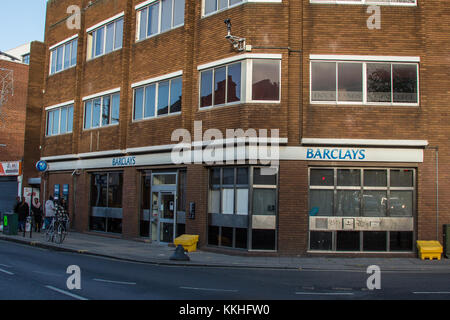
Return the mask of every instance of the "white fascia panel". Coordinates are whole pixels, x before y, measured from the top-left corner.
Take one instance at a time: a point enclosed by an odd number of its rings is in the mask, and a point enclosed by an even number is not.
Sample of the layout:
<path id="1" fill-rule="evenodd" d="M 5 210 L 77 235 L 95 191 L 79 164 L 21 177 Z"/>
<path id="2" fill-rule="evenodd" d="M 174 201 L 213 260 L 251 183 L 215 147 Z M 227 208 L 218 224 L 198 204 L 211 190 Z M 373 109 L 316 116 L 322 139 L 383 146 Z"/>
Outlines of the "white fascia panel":
<path id="1" fill-rule="evenodd" d="M 120 92 L 120 87 L 116 88 L 101 92 L 87 96 L 83 97 L 82 100 L 83 101 L 89 100 L 95 98 L 110 94 Z"/>
<path id="2" fill-rule="evenodd" d="M 73 40 L 77 38 L 78 36 L 78 34 L 76 34 L 72 36 L 49 47 L 49 49 L 50 51 L 60 46 L 61 45 Z"/>
<path id="3" fill-rule="evenodd" d="M 428 140 L 409 140 L 373 139 L 334 139 L 312 138 L 302 138 L 302 145 L 334 145 L 338 146 L 340 145 L 371 146 L 396 146 L 419 147 L 424 147 L 428 145 Z"/>
<path id="4" fill-rule="evenodd" d="M 148 84 L 157 82 L 168 79 L 184 75 L 182 70 L 181 70 L 168 74 L 148 79 L 138 82 L 132 84 L 131 87 L 133 88 L 141 86 Z"/>
<path id="5" fill-rule="evenodd" d="M 270 59 L 281 60 L 282 56 L 281 54 L 258 54 L 246 53 L 248 54 L 243 54 L 237 55 L 208 63 L 200 65 L 197 68 L 198 71 L 211 68 L 216 66 L 230 63 L 246 59 Z"/>
<path id="6" fill-rule="evenodd" d="M 46 107 L 45 108 L 46 111 L 49 110 L 57 108 L 64 106 L 71 105 L 69 104 L 74 104 L 75 102 L 74 100 L 70 100 L 70 101 L 65 102 L 50 106 Z"/>
<path id="7" fill-rule="evenodd" d="M 310 54 L 310 60 L 320 60 L 343 61 L 369 61 L 392 62 L 420 62 L 420 57 L 414 56 L 376 56 L 354 55 L 330 55 L 314 54 Z"/>
<path id="8" fill-rule="evenodd" d="M 147 0 L 149 1 L 145 1 L 135 6 L 135 10 L 138 10 L 148 5 L 157 1 L 159 0 Z"/>
<path id="9" fill-rule="evenodd" d="M 112 17 L 98 23 L 86 29 L 86 32 L 89 33 L 89 32 L 94 30 L 108 23 L 120 18 L 124 16 L 124 11 Z"/>

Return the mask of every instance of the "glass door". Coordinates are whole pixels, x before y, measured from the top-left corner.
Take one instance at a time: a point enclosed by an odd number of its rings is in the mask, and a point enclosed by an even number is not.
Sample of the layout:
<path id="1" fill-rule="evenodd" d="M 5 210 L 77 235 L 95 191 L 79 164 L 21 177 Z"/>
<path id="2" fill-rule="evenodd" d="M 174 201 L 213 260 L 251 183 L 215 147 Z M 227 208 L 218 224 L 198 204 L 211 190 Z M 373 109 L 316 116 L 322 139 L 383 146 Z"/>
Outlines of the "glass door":
<path id="1" fill-rule="evenodd" d="M 152 241 L 158 242 L 169 243 L 173 242 L 175 229 L 175 192 L 167 191 L 160 191 L 156 192 L 152 192 L 152 196 L 151 223 L 151 237 Z"/>

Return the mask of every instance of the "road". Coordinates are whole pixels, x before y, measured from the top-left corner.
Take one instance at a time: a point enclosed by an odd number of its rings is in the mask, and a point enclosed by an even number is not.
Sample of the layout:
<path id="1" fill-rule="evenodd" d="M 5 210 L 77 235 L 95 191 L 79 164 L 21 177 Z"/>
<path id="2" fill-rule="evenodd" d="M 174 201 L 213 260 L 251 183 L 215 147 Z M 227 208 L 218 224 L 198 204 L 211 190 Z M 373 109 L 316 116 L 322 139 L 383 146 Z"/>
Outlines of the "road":
<path id="1" fill-rule="evenodd" d="M 0 300 L 35 299 L 44 300 L 175 300 L 306 300 L 336 299 L 351 300 L 396 299 L 450 299 L 450 280 L 449 273 L 429 272 L 390 272 L 381 270 L 381 290 L 368 290 L 366 284 L 369 275 L 364 272 L 350 271 L 319 271 L 193 267 L 161 266 L 121 261 L 86 255 L 49 250 L 8 242 L 0 241 Z M 67 286 L 67 279 L 72 275 L 65 272 L 70 265 L 80 266 L 81 274 L 81 289 L 70 290 Z"/>

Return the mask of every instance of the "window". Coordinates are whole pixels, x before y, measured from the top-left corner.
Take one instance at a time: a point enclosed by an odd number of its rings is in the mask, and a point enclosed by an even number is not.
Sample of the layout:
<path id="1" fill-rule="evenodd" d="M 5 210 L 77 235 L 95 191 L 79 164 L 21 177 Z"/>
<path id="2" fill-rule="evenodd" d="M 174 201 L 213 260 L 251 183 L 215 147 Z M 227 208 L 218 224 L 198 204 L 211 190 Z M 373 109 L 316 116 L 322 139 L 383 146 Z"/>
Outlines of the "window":
<path id="1" fill-rule="evenodd" d="M 29 64 L 30 62 L 30 54 L 26 54 L 22 56 L 22 62 L 25 64 Z"/>
<path id="2" fill-rule="evenodd" d="M 252 167 L 218 167 L 210 169 L 210 184 L 208 206 L 209 219 L 208 244 L 219 246 L 243 249 L 266 250 L 276 250 L 276 238 L 277 230 L 276 226 L 277 210 L 277 170 L 270 170 L 270 174 L 262 168 Z"/>
<path id="3" fill-rule="evenodd" d="M 237 4 L 245 2 L 242 0 L 204 0 L 204 9 L 203 14 L 206 15 L 222 10 L 224 10 Z"/>
<path id="4" fill-rule="evenodd" d="M 207 107 L 219 105 L 223 105 L 229 103 L 241 101 L 241 62 L 216 68 L 201 72 L 201 90 L 200 107 Z"/>
<path id="5" fill-rule="evenodd" d="M 353 3 L 357 4 L 378 5 L 398 5 L 402 6 L 413 5 L 417 5 L 417 0 L 310 0 L 311 3 L 337 4 L 353 4 Z"/>
<path id="6" fill-rule="evenodd" d="M 137 27 L 136 40 L 142 40 L 152 36 L 169 30 L 184 24 L 184 16 L 185 0 L 162 0 L 154 2 L 150 5 L 145 7 L 137 12 Z"/>
<path id="7" fill-rule="evenodd" d="M 220 106 L 242 102 L 273 102 L 278 103 L 280 100 L 280 59 L 264 59 L 244 59 L 241 61 L 228 64 L 223 64 L 213 68 L 205 68 L 199 67 L 200 73 L 200 83 L 199 104 L 201 108 Z M 245 77 L 249 77 L 250 81 L 244 81 Z"/>
<path id="8" fill-rule="evenodd" d="M 368 62 L 360 62 L 344 61 L 340 62 L 318 61 L 311 61 L 311 103 L 358 104 L 418 105 L 418 63 L 412 63 Z"/>
<path id="9" fill-rule="evenodd" d="M 134 91 L 134 107 L 133 120 L 139 120 L 158 117 L 160 116 L 179 113 L 181 112 L 182 96 L 182 77 L 178 77 L 167 80 L 152 83 L 148 85 L 135 88 Z"/>
<path id="10" fill-rule="evenodd" d="M 123 30 L 123 25 L 124 21 L 123 17 L 104 25 L 88 33 L 88 46 L 87 59 L 89 60 L 122 48 Z"/>
<path id="11" fill-rule="evenodd" d="M 111 172 L 109 173 L 96 173 L 92 174 L 91 187 L 91 205 L 90 230 L 115 233 L 122 233 L 122 198 L 123 176 L 121 172 Z"/>
<path id="12" fill-rule="evenodd" d="M 54 74 L 72 67 L 76 65 L 77 57 L 77 39 L 74 39 L 51 49 L 50 56 L 50 75 Z M 29 62 L 29 54 L 28 56 L 28 64 Z"/>
<path id="13" fill-rule="evenodd" d="M 356 168 L 310 168 L 310 215 L 316 216 L 387 217 L 392 216 L 413 217 L 414 173 L 414 169 L 380 169 L 366 168 L 362 169 Z"/>
<path id="14" fill-rule="evenodd" d="M 47 111 L 47 122 L 46 135 L 49 136 L 64 134 L 68 133 L 72 133 L 73 127 L 73 104 L 61 107 L 53 108 Z"/>
<path id="15" fill-rule="evenodd" d="M 84 129 L 90 129 L 112 125 L 119 123 L 120 103 L 120 93 L 116 93 L 114 94 L 106 95 L 104 96 L 87 100 L 84 103 Z"/>
<path id="16" fill-rule="evenodd" d="M 253 59 L 252 82 L 252 100 L 273 101 L 278 101 L 280 98 L 280 72 L 279 61 L 269 60 L 259 59 L 261 60 Z"/>
<path id="17" fill-rule="evenodd" d="M 405 226 L 396 225 L 400 219 L 370 219 L 374 218 L 410 218 L 411 226 L 414 214 L 415 192 L 415 169 L 391 168 L 309 168 L 309 212 L 314 222 L 310 232 L 309 246 L 311 250 L 342 251 L 375 251 L 379 252 L 394 251 L 412 251 L 414 231 L 404 231 Z M 353 223 L 354 227 L 346 231 L 345 221 Z M 388 229 L 397 227 L 403 231 L 391 231 Z M 342 227 L 338 225 L 342 222 Z"/>

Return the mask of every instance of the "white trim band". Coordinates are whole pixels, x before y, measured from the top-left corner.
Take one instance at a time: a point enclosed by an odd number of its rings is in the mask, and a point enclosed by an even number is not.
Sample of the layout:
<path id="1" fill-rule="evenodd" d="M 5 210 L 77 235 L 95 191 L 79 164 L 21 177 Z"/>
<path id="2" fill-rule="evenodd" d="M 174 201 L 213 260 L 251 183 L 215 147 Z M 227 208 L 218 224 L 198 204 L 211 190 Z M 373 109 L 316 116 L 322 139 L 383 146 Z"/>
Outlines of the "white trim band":
<path id="1" fill-rule="evenodd" d="M 61 45 L 62 45 L 75 39 L 78 38 L 78 34 L 76 34 L 72 36 L 57 43 L 49 47 L 49 49 L 50 51 L 60 46 Z"/>
<path id="2" fill-rule="evenodd" d="M 135 10 L 138 10 L 145 7 L 150 4 L 154 3 L 155 2 L 159 0 L 147 0 L 149 1 L 144 1 L 144 2 L 139 4 L 135 6 Z"/>
<path id="3" fill-rule="evenodd" d="M 108 23 L 120 18 L 124 16 L 124 11 L 122 11 L 122 12 L 108 19 L 102 21 L 86 29 L 87 34 L 88 33 Z"/>
<path id="4" fill-rule="evenodd" d="M 61 107 L 70 105 L 75 103 L 74 99 L 69 101 L 65 102 L 50 106 L 46 107 L 45 106 L 45 111 L 52 110 L 50 109 L 55 109 Z"/>
<path id="5" fill-rule="evenodd" d="M 353 55 L 332 55 L 310 54 L 310 60 L 321 60 L 344 61 L 370 61 L 391 62 L 420 62 L 420 57 L 414 56 L 375 56 Z"/>
<path id="6" fill-rule="evenodd" d="M 370 139 L 334 139 L 312 138 L 303 138 L 301 142 L 303 146 L 304 145 L 331 145 L 340 146 L 344 145 L 346 146 L 350 145 L 359 146 L 384 146 L 417 147 L 425 147 L 429 144 L 427 140 L 408 140 Z"/>
<path id="7" fill-rule="evenodd" d="M 106 95 L 115 93 L 120 92 L 121 87 L 117 87 L 119 88 L 116 88 L 108 90 L 94 94 L 87 96 L 83 97 L 82 100 L 83 101 L 84 101 L 99 97 Z"/>
<path id="8" fill-rule="evenodd" d="M 218 60 L 209 63 L 203 64 L 198 66 L 197 69 L 199 71 L 225 64 L 227 64 L 238 61 L 248 59 L 268 59 L 281 60 L 282 58 L 282 54 L 254 54 L 248 53 L 246 54 L 242 54 Z"/>
<path id="9" fill-rule="evenodd" d="M 149 84 L 154 83 L 184 75 L 182 70 L 180 70 L 169 74 L 167 74 L 156 77 L 151 78 L 134 83 L 130 86 L 133 88 L 143 86 Z"/>

